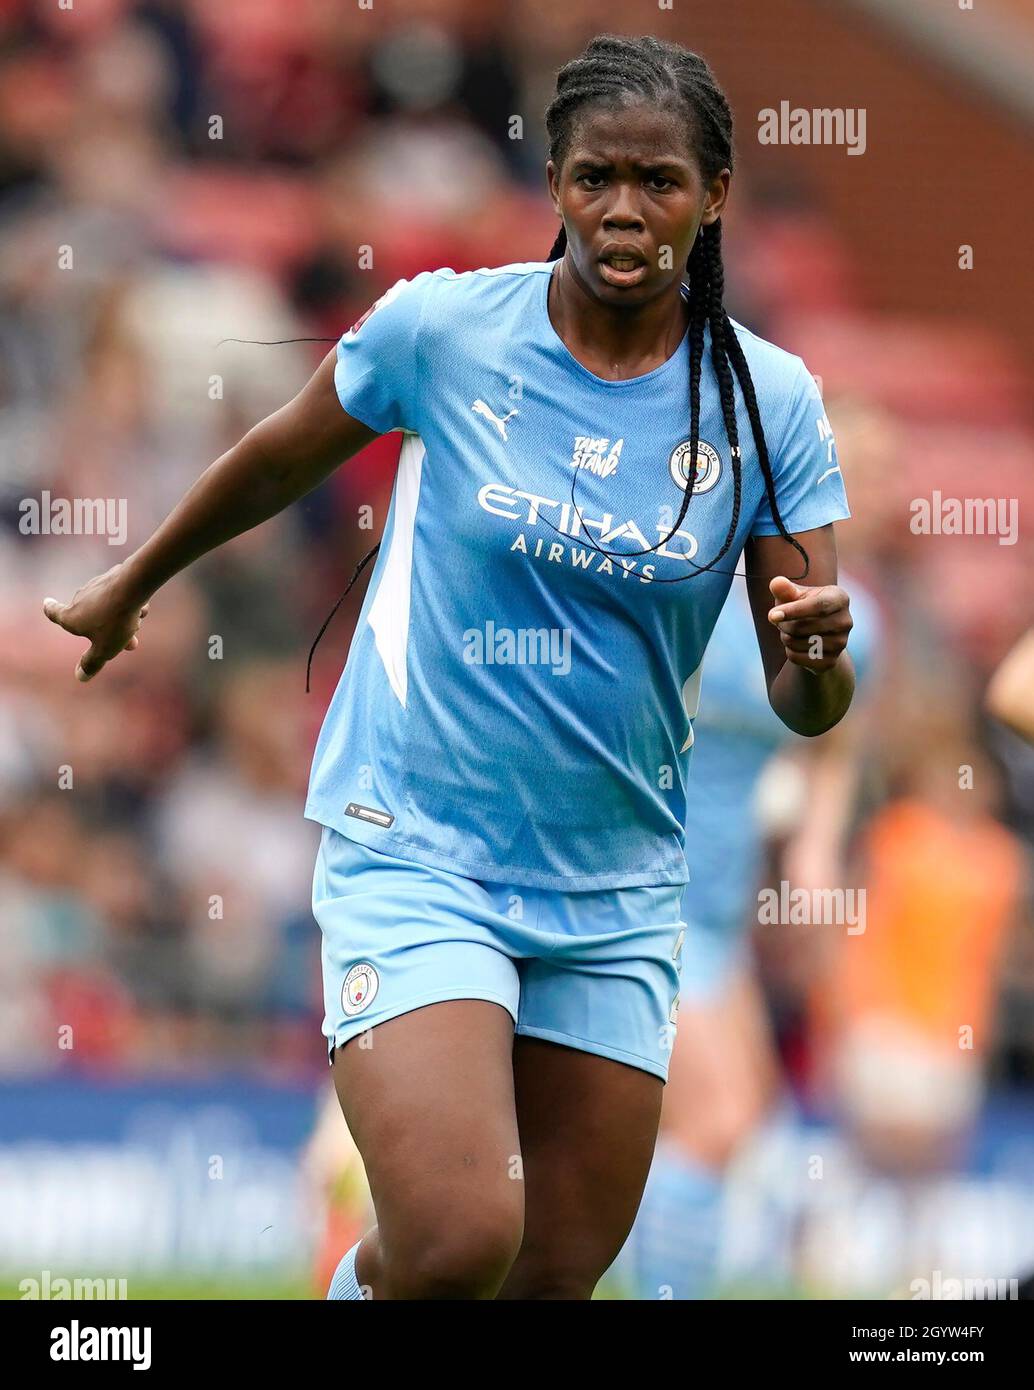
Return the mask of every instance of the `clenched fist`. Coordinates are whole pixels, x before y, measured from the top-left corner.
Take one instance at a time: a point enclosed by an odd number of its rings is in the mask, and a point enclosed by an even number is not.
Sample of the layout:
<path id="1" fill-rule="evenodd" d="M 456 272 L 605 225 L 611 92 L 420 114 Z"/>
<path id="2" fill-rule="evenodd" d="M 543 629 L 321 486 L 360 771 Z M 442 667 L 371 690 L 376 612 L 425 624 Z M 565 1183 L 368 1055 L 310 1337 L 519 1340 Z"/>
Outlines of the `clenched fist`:
<path id="1" fill-rule="evenodd" d="M 788 660 L 814 674 L 832 668 L 847 646 L 848 636 L 853 624 L 849 609 L 849 595 L 837 585 L 809 587 L 797 584 L 785 577 L 779 576 L 771 580 L 769 587 L 776 604 L 768 613 L 769 622 L 779 629 L 781 640 Z"/>

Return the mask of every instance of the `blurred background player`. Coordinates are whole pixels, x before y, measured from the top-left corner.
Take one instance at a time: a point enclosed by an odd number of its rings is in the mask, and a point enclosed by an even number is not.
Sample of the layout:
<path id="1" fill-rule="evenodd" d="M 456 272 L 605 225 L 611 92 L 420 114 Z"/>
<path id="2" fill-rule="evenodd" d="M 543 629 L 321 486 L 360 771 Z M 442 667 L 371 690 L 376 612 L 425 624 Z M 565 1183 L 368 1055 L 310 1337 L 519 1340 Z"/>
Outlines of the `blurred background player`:
<path id="1" fill-rule="evenodd" d="M 878 604 L 850 569 L 868 525 L 864 516 L 842 526 L 837 547 L 851 585 L 858 694 L 848 719 L 818 740 L 802 740 L 770 717 L 763 671 L 749 652 L 753 626 L 745 581 L 735 578 L 704 658 L 687 804 L 686 851 L 690 874 L 681 909 L 686 928 L 682 949 L 679 1030 L 664 1098 L 658 1147 L 635 1226 L 610 1281 L 644 1299 L 705 1297 L 716 1290 L 727 1171 L 783 1089 L 782 1067 L 762 983 L 755 970 L 751 941 L 758 930 L 759 888 L 770 880 L 773 861 L 792 888 L 847 887 L 847 848 L 857 813 L 861 760 L 867 733 L 867 695 L 879 642 Z M 864 509 L 871 495 L 863 476 L 892 441 L 878 412 L 844 401 L 844 431 L 837 430 L 837 457 L 852 490 L 858 485 Z M 820 935 L 844 928 L 829 924 L 797 935 L 794 950 L 805 974 L 813 970 Z M 842 415 L 836 402 L 829 409 L 838 426 Z M 774 931 L 794 933 L 785 923 Z"/>
<path id="2" fill-rule="evenodd" d="M 926 685 L 926 695 L 898 707 L 893 739 L 896 772 L 894 794 L 868 821 L 859 843 L 859 873 L 867 889 L 866 928 L 862 936 L 835 938 L 809 989 L 810 1028 L 822 1066 L 816 1080 L 829 1094 L 862 1169 L 883 1186 L 907 1233 L 893 1265 L 884 1270 L 906 1298 L 915 1279 L 930 1281 L 936 1267 L 958 1275 L 978 1272 L 958 1264 L 960 1231 L 939 1229 L 928 1220 L 939 1196 L 954 1190 L 974 1142 L 987 1093 L 987 1065 L 994 1038 L 993 1005 L 1001 986 L 1001 972 L 1026 887 L 1024 857 L 1015 835 L 999 822 L 1003 792 L 995 767 L 965 730 L 965 709 L 944 672 L 915 673 L 910 685 L 914 697 Z M 843 1224 L 817 1213 L 801 1233 L 801 1274 L 813 1286 L 819 1283 Z M 1015 1273 L 1004 1260 L 992 1272 L 996 1278 Z"/>
<path id="3" fill-rule="evenodd" d="M 641 1298 L 697 1298 L 713 1290 L 720 1235 L 724 1173 L 773 1100 L 779 1084 L 779 1065 L 762 992 L 751 963 L 750 933 L 757 920 L 767 827 L 763 781 L 767 773 L 779 782 L 777 798 L 792 800 L 800 812 L 799 826 L 786 848 L 785 871 L 794 888 L 844 885 L 843 848 L 852 820 L 861 740 L 852 727 L 860 715 L 857 706 L 844 724 L 809 747 L 770 718 L 762 668 L 750 660 L 753 625 L 744 582 L 736 579 L 705 656 L 690 775 L 686 851 L 692 877 L 684 893 L 679 1030 L 664 1098 L 658 1147 L 636 1223 L 615 1272 Z M 862 696 L 876 628 L 875 608 L 856 581 L 851 580 L 856 664 Z M 797 755 L 792 764 L 780 755 L 792 744 Z"/>

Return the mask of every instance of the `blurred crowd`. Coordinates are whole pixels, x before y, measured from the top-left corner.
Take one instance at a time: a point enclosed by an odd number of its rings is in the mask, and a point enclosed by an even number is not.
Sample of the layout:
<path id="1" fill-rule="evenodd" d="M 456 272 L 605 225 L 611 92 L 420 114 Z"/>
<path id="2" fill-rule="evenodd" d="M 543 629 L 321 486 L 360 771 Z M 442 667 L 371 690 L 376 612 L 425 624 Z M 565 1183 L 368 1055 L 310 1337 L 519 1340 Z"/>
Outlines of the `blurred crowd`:
<path id="1" fill-rule="evenodd" d="M 622 25 L 619 6 L 578 2 L 559 7 L 431 0 L 343 12 L 334 2 L 115 0 L 70 9 L 7 1 L 0 12 L 0 1071 L 29 1072 L 79 1066 L 109 1072 L 204 1072 L 223 1065 L 289 1075 L 324 1073 L 318 939 L 307 896 L 319 830 L 300 816 L 312 746 L 357 614 L 366 576 L 353 588 L 317 654 L 308 696 L 304 668 L 312 636 L 383 525 L 399 442 L 382 438 L 295 508 L 195 565 L 154 600 L 141 647 L 84 687 L 73 680 L 77 644 L 43 620 L 43 596 L 62 598 L 137 547 L 206 465 L 298 388 L 340 334 L 397 278 L 445 264 L 460 270 L 546 256 L 557 226 L 544 192 L 543 114 L 555 71 L 593 32 Z M 820 1087 L 833 1033 L 854 1027 L 844 1081 L 862 1118 L 882 1098 L 900 1027 L 939 1037 L 961 1017 L 972 1023 L 983 1074 L 1034 1086 L 1034 935 L 1026 873 L 1034 826 L 1034 761 L 1027 747 L 982 713 L 988 674 L 1031 619 L 1031 543 L 1022 518 L 1034 499 L 1034 443 L 1025 411 L 1030 368 L 981 325 L 898 320 L 864 302 L 834 224 L 803 193 L 771 188 L 746 149 L 727 221 L 729 312 L 820 370 L 856 519 L 843 527 L 843 562 L 877 600 L 883 625 L 850 843 L 858 881 L 870 885 L 868 932 L 800 968 L 791 932 L 758 930 L 758 957 L 784 1057 L 801 1087 Z M 1018 498 L 1020 539 L 915 534 L 909 504 L 939 488 L 944 495 Z M 24 501 L 50 497 L 126 499 L 126 545 L 93 535 L 26 534 Z M 916 1054 L 896 1076 L 903 1114 L 934 1095 L 935 1069 Z M 783 877 L 776 825 L 770 876 Z"/>

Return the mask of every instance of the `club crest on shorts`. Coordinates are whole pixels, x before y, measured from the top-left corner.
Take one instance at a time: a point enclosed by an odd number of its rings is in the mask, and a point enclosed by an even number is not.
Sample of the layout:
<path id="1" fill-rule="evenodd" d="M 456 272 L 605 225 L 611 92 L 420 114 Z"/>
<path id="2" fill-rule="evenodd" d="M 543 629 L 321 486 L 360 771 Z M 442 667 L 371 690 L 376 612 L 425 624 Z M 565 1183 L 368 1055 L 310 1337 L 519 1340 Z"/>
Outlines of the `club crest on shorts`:
<path id="1" fill-rule="evenodd" d="M 347 973 L 342 986 L 341 999 L 342 1009 L 346 1016 L 354 1016 L 364 1011 L 376 997 L 379 987 L 379 976 L 373 965 L 368 962 L 361 962 L 352 966 Z"/>
<path id="2" fill-rule="evenodd" d="M 721 461 L 718 453 L 710 444 L 703 440 L 698 440 L 697 463 L 697 473 L 693 490 L 693 495 L 709 491 L 717 484 L 721 473 Z M 669 468 L 671 476 L 677 487 L 684 491 L 689 477 L 689 459 L 691 440 L 686 439 L 673 450 L 669 460 Z"/>

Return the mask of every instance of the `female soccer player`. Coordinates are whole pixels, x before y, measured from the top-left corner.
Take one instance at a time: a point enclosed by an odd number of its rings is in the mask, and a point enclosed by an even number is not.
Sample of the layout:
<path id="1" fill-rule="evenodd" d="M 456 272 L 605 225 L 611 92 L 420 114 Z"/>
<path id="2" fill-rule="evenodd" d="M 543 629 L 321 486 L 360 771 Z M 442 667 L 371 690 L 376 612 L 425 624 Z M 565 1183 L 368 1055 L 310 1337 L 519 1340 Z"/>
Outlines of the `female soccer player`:
<path id="1" fill-rule="evenodd" d="M 850 514 L 814 382 L 800 359 L 754 336 L 724 312 L 721 225 L 733 162 L 731 111 L 705 61 L 672 43 L 602 35 L 560 71 L 548 121 L 548 190 L 563 226 L 549 259 L 458 274 L 443 268 L 398 283 L 347 333 L 300 393 L 209 467 L 141 550 L 46 615 L 91 642 L 76 671 L 86 681 L 136 642 L 149 598 L 190 561 L 295 502 L 379 433 L 405 434 L 385 534 L 345 668 L 317 743 L 305 814 L 324 826 L 313 882 L 313 909 L 322 931 L 328 1050 L 343 1111 L 367 1168 L 378 1225 L 340 1261 L 331 1298 L 587 1298 L 627 1237 L 650 1163 L 677 1009 L 686 771 L 701 658 L 742 552 L 773 710 L 796 732 L 815 735 L 839 721 L 852 699 L 848 597 L 837 584 L 833 522 Z"/>

